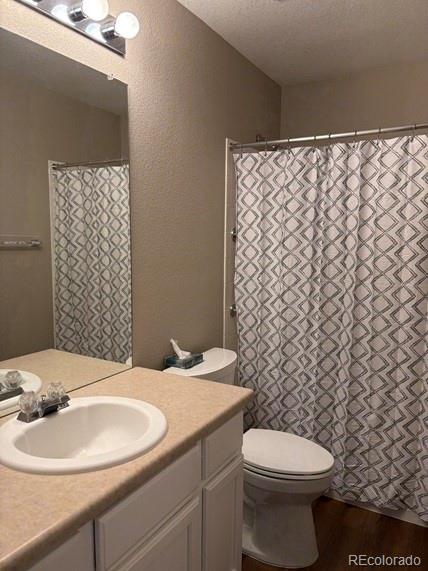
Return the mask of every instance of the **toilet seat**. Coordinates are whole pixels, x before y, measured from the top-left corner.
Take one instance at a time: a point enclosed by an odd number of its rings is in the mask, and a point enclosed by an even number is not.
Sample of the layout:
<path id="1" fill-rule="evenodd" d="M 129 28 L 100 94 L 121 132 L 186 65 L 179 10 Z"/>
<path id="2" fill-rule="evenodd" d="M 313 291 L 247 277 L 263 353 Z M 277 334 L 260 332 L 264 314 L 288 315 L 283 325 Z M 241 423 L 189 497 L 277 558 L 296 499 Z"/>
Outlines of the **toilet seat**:
<path id="1" fill-rule="evenodd" d="M 260 469 L 244 462 L 244 472 L 247 471 L 255 475 L 259 475 L 277 480 L 298 480 L 302 481 L 311 480 L 316 480 L 324 478 L 328 476 L 332 473 L 332 469 L 327 470 L 326 472 L 314 474 L 304 474 L 306 475 L 298 474 L 290 474 Z"/>
<path id="2" fill-rule="evenodd" d="M 323 478 L 331 472 L 334 464 L 334 457 L 321 446 L 309 440 L 290 433 L 263 429 L 251 429 L 244 434 L 243 443 L 244 469 L 252 473 L 280 480 L 314 480 Z"/>

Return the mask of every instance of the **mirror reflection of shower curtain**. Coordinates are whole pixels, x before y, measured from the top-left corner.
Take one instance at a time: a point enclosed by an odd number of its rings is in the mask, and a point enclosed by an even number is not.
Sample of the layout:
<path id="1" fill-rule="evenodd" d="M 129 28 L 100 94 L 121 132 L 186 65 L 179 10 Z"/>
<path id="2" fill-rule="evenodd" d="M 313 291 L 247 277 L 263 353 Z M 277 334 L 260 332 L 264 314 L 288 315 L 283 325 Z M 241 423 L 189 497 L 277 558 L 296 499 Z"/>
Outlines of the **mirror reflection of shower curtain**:
<path id="1" fill-rule="evenodd" d="M 130 358 L 132 329 L 131 302 L 130 220 L 129 209 L 129 166 L 125 164 L 118 166 L 74 167 L 53 169 L 54 203 L 53 230 L 54 245 L 53 250 L 55 322 L 55 347 L 60 350 L 117 362 L 124 363 Z"/>

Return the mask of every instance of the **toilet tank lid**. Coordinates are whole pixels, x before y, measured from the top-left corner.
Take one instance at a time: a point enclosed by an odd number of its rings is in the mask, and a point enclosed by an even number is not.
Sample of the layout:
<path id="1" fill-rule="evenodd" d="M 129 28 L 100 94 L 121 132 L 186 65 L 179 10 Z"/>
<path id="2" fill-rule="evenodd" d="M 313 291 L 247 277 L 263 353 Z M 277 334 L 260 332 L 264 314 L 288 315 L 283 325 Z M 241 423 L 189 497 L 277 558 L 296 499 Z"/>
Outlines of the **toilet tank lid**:
<path id="1" fill-rule="evenodd" d="M 231 350 L 220 348 L 212 348 L 203 353 L 204 358 L 203 362 L 189 369 L 183 369 L 175 367 L 171 367 L 164 370 L 164 372 L 171 373 L 178 375 L 196 377 L 223 369 L 235 363 L 237 359 L 237 354 Z"/>
<path id="2" fill-rule="evenodd" d="M 289 433 L 266 429 L 251 429 L 244 434 L 243 443 L 244 463 L 275 473 L 295 475 L 321 474 L 330 470 L 334 463 L 334 458 L 326 449 L 312 441 Z"/>

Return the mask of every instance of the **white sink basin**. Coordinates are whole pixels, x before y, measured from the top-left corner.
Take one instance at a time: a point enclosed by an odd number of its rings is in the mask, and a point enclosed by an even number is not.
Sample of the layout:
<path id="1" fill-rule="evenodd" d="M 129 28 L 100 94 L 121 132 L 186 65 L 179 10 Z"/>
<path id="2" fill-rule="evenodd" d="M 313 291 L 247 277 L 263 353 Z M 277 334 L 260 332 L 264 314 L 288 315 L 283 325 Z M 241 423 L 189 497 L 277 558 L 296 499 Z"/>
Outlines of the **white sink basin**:
<path id="1" fill-rule="evenodd" d="M 88 397 L 84 398 L 71 398 L 69 407 L 43 418 L 29 423 L 25 423 L 14 418 L 0 427 L 0 462 L 11 468 L 27 472 L 43 474 L 66 474 L 90 471 L 106 468 L 128 461 L 149 451 L 163 438 L 167 431 L 167 422 L 163 413 L 156 407 L 143 401 L 118 397 Z"/>

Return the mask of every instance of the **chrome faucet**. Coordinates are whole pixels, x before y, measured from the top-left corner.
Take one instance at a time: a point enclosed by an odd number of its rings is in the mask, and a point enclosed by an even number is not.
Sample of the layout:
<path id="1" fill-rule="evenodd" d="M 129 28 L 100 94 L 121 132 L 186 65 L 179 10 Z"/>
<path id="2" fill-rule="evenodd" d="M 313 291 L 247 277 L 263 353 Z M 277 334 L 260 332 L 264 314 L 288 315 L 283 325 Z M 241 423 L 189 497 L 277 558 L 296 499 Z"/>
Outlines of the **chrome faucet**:
<path id="1" fill-rule="evenodd" d="M 29 423 L 65 408 L 69 406 L 70 397 L 66 394 L 64 386 L 60 383 L 52 383 L 48 386 L 47 395 L 43 395 L 39 397 L 32 391 L 30 391 L 23 393 L 19 401 L 20 410 L 17 419 L 23 422 Z"/>

